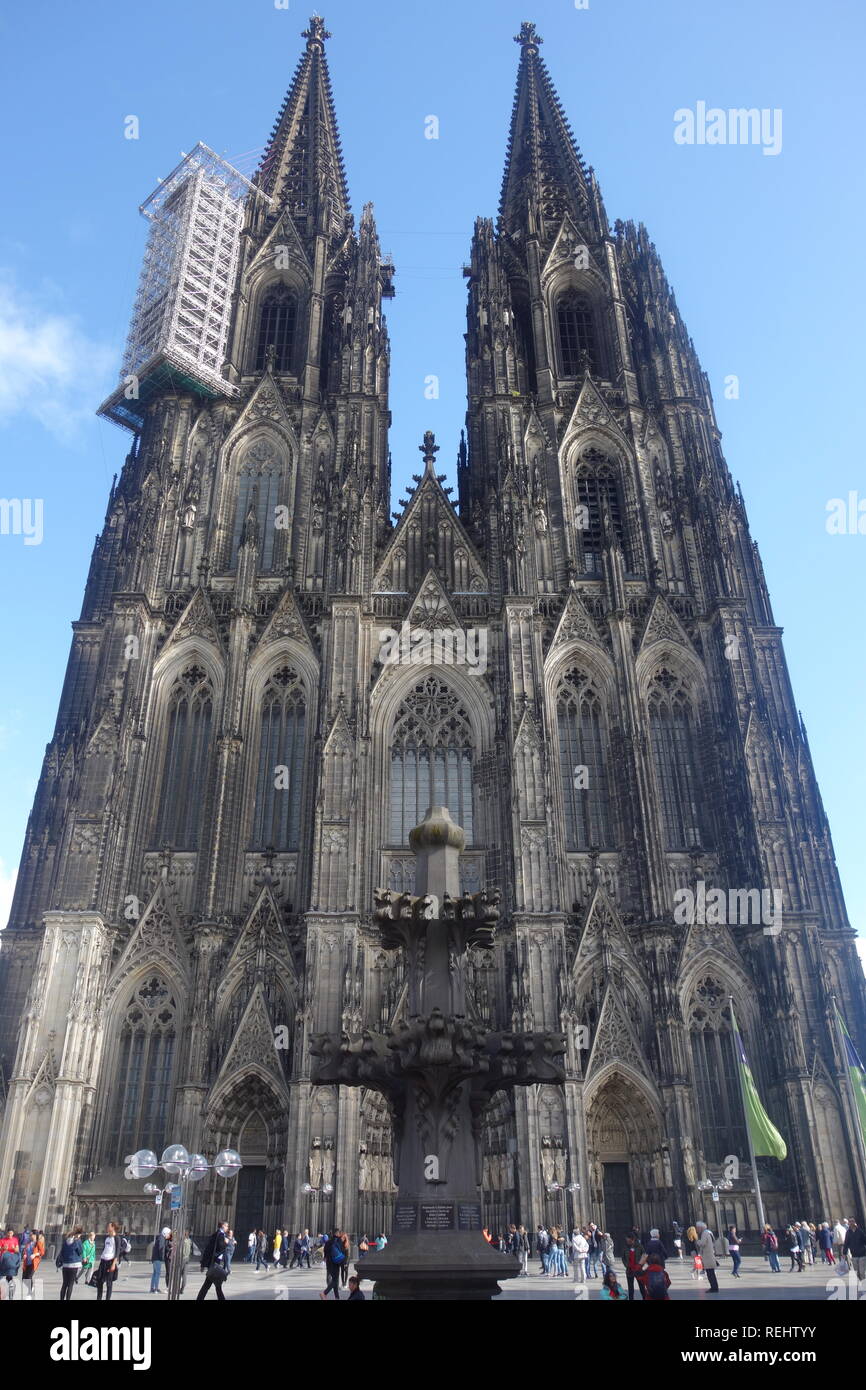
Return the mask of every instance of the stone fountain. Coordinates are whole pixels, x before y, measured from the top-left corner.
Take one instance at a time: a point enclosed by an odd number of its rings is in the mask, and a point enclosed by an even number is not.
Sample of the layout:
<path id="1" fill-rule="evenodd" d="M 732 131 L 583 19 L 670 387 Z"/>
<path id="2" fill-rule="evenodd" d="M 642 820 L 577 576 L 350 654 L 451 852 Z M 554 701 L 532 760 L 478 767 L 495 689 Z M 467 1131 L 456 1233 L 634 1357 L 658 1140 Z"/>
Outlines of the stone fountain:
<path id="1" fill-rule="evenodd" d="M 381 1091 L 390 1108 L 394 1138 L 394 1163 L 398 1192 L 390 1241 L 385 1250 L 368 1255 L 358 1267 L 365 1277 L 376 1279 L 376 1296 L 396 1300 L 488 1300 L 500 1293 L 499 1281 L 519 1274 L 519 1260 L 490 1247 L 481 1234 L 481 1133 L 483 1112 L 494 1092 L 511 1086 L 563 1081 L 564 1034 L 552 1033 L 493 1032 L 470 1018 L 466 998 L 467 949 L 493 949 L 497 918 L 499 893 L 459 894 L 459 857 L 465 845 L 464 834 L 445 808 L 433 806 L 409 837 L 416 858 L 416 896 L 377 890 L 374 917 L 383 949 L 404 951 L 408 992 L 406 1020 L 384 1034 L 365 1031 L 358 1036 L 317 1035 L 311 1039 L 313 1083 L 358 1086 Z"/>

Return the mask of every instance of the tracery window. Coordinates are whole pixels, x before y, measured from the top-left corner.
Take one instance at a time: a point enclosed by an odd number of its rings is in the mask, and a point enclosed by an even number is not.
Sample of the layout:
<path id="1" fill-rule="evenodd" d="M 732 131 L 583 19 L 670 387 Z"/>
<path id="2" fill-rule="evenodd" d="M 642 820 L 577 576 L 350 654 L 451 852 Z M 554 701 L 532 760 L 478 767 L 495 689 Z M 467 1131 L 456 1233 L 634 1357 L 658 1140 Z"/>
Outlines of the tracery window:
<path id="1" fill-rule="evenodd" d="M 262 701 L 262 706 L 253 837 L 253 849 L 273 848 L 282 851 L 297 850 L 299 843 L 306 712 L 304 688 L 296 671 L 286 665 L 273 673 L 267 682 Z"/>
<path id="2" fill-rule="evenodd" d="M 127 1006 L 118 1039 L 118 1060 L 113 1091 L 117 1098 L 112 1129 L 116 1137 L 112 1145 L 113 1161 L 122 1165 L 126 1156 L 141 1147 L 153 1148 L 158 1154 L 167 1142 L 167 1131 L 176 1035 L 177 1008 L 169 987 L 159 975 L 153 975 L 138 985 Z"/>
<path id="3" fill-rule="evenodd" d="M 668 850 L 686 850 L 702 841 L 700 778 L 693 705 L 685 682 L 668 670 L 662 669 L 653 677 L 649 695 L 649 717 L 653 757 L 664 840 Z"/>
<path id="4" fill-rule="evenodd" d="M 168 728 L 157 829 L 158 843 L 169 843 L 175 850 L 194 850 L 198 848 L 200 816 L 207 785 L 213 718 L 213 690 L 209 677 L 203 668 L 192 664 L 177 677 L 168 696 Z"/>
<path id="5" fill-rule="evenodd" d="M 429 676 L 417 684 L 398 710 L 391 742 L 390 844 L 406 847 L 411 830 L 421 821 L 430 805 L 445 805 L 455 822 L 464 829 L 467 845 L 473 842 L 473 807 L 472 784 L 473 744 L 469 719 L 458 698 L 438 677 Z"/>
<path id="6" fill-rule="evenodd" d="M 688 1019 L 690 1035 L 693 1071 L 700 1125 L 700 1146 L 708 1163 L 719 1164 L 730 1154 L 743 1155 L 748 1149 L 727 990 L 717 981 L 709 976 L 698 984 L 693 994 Z"/>
<path id="7" fill-rule="evenodd" d="M 601 701 L 585 672 L 573 668 L 562 679 L 557 694 L 557 712 L 561 782 L 565 815 L 566 849 L 570 851 L 611 848 L 614 842 L 609 785 L 609 746 Z"/>
<path id="8" fill-rule="evenodd" d="M 616 468 L 604 454 L 590 447 L 582 456 L 575 471 L 575 489 L 576 515 L 585 573 L 600 573 L 602 551 L 610 542 L 610 537 L 615 537 L 622 545 L 625 540 L 618 474 Z"/>
<path id="9" fill-rule="evenodd" d="M 561 368 L 564 377 L 575 377 L 586 367 L 594 371 L 597 366 L 597 345 L 592 304 L 588 295 L 572 290 L 561 295 L 557 302 L 557 320 L 559 336 Z"/>
<path id="10" fill-rule="evenodd" d="M 246 517 L 251 505 L 255 514 L 259 532 L 259 570 L 266 572 L 273 568 L 277 510 L 283 465 L 271 440 L 262 438 L 257 440 L 246 452 L 238 473 L 238 491 L 232 540 L 231 567 L 235 567 Z"/>
<path id="11" fill-rule="evenodd" d="M 274 347 L 274 370 L 278 372 L 291 372 L 297 317 L 297 297 L 288 286 L 280 284 L 269 290 L 261 301 L 258 333 L 256 344 L 255 371 L 263 371 L 267 365 L 268 349 Z"/>

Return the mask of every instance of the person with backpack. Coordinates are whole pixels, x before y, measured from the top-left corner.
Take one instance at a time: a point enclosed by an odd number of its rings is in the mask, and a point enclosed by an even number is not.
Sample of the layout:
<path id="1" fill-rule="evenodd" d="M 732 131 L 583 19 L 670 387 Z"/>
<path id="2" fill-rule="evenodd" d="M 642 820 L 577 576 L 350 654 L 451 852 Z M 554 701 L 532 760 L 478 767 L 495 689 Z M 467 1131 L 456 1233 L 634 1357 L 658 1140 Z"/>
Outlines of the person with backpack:
<path id="1" fill-rule="evenodd" d="M 73 1287 L 77 1280 L 81 1270 L 83 1261 L 82 1230 L 79 1226 L 65 1235 L 60 1252 L 56 1260 L 56 1267 L 61 1270 L 62 1282 L 60 1293 L 60 1301 L 70 1301 Z"/>
<path id="2" fill-rule="evenodd" d="M 670 1277 L 665 1269 L 661 1259 L 658 1255 L 651 1255 L 648 1259 L 642 1275 L 643 1287 L 643 1296 L 645 1301 L 669 1301 L 670 1297 L 668 1291 L 671 1282 Z"/>
<path id="3" fill-rule="evenodd" d="M 203 1301 L 210 1287 L 215 1287 L 217 1301 L 225 1301 L 223 1286 L 229 1274 L 226 1257 L 228 1221 L 220 1222 L 216 1230 L 207 1240 L 201 1255 L 200 1268 L 205 1275 L 205 1280 L 196 1297 L 196 1301 Z"/>
<path id="4" fill-rule="evenodd" d="M 346 1259 L 345 1251 L 340 1240 L 338 1231 L 334 1228 L 325 1240 L 324 1249 L 324 1259 L 327 1276 L 326 1288 L 319 1295 L 321 1300 L 326 1300 L 329 1292 L 333 1290 L 335 1300 L 339 1300 L 341 1268 Z"/>
<path id="5" fill-rule="evenodd" d="M 770 1225 L 766 1223 L 761 1238 L 762 1244 L 771 1272 L 781 1272 L 779 1263 L 778 1254 L 779 1243 L 778 1238 Z"/>
<path id="6" fill-rule="evenodd" d="M 15 1283 L 21 1264 L 20 1244 L 14 1228 L 9 1227 L 5 1236 L 0 1241 L 0 1278 L 6 1278 L 7 1299 L 14 1300 Z"/>
<path id="7" fill-rule="evenodd" d="M 118 1274 L 122 1263 L 130 1264 L 130 1257 L 132 1250 L 131 1240 L 127 1234 L 121 1231 L 119 1236 L 118 1251 Z"/>
<path id="8" fill-rule="evenodd" d="M 169 1240 L 171 1236 L 171 1231 L 170 1227 L 165 1227 L 157 1235 L 153 1243 L 151 1255 L 152 1275 L 150 1286 L 150 1293 L 158 1293 L 160 1288 L 160 1280 L 165 1267 L 166 1285 L 168 1285 L 169 1274 L 168 1267 L 170 1259 L 170 1249 Z"/>
<path id="9" fill-rule="evenodd" d="M 28 1299 L 33 1298 L 33 1281 L 45 1252 L 44 1232 L 36 1229 L 30 1236 L 21 1248 L 22 1262 L 22 1283 L 26 1282 L 29 1288 L 24 1297 Z"/>

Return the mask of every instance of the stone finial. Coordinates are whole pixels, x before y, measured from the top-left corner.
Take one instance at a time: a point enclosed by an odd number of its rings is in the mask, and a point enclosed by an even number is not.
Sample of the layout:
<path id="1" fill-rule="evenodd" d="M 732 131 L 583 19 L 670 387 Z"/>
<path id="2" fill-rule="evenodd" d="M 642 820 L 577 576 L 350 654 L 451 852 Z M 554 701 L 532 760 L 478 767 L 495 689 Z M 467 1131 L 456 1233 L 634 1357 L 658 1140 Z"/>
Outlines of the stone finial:
<path id="1" fill-rule="evenodd" d="M 428 430 L 424 435 L 424 443 L 418 448 L 424 457 L 425 470 L 435 474 L 435 469 L 436 455 L 439 451 L 440 446 L 435 443 L 435 436 L 433 432 Z"/>
<path id="2" fill-rule="evenodd" d="M 326 30 L 324 18 L 315 13 L 310 19 L 308 30 L 302 31 L 302 35 L 307 41 L 307 50 L 311 51 L 315 48 L 324 49 L 324 41 L 331 38 L 331 33 Z"/>
<path id="3" fill-rule="evenodd" d="M 415 891 L 419 896 L 434 895 L 441 900 L 446 893 L 456 899 L 461 896 L 459 878 L 459 857 L 465 846 L 465 832 L 452 820 L 447 807 L 430 806 L 422 822 L 410 832 L 409 843 L 416 856 L 416 874 Z"/>
<path id="4" fill-rule="evenodd" d="M 532 22 L 524 21 L 521 26 L 520 33 L 514 37 L 514 41 L 520 44 L 524 51 L 533 52 L 537 52 L 539 47 L 543 42 L 543 40 L 536 30 L 536 25 Z"/>

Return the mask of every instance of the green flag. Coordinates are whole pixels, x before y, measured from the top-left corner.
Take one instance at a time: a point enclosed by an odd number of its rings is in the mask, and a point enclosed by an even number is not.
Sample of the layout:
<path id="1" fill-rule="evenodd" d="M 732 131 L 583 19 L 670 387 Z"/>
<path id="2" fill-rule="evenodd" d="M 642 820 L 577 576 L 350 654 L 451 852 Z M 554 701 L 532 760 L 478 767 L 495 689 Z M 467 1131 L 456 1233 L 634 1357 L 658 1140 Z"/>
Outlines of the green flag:
<path id="1" fill-rule="evenodd" d="M 787 1147 L 783 1138 L 770 1119 L 760 1100 L 745 1052 L 744 1046 L 731 1003 L 731 1015 L 747 1124 L 754 1154 L 774 1157 L 783 1161 L 787 1155 Z"/>
<path id="2" fill-rule="evenodd" d="M 836 1005 L 836 1015 L 839 1026 L 852 1093 L 859 1120 L 862 1141 L 866 1145 L 866 1070 L 854 1046 L 841 1013 Z"/>

